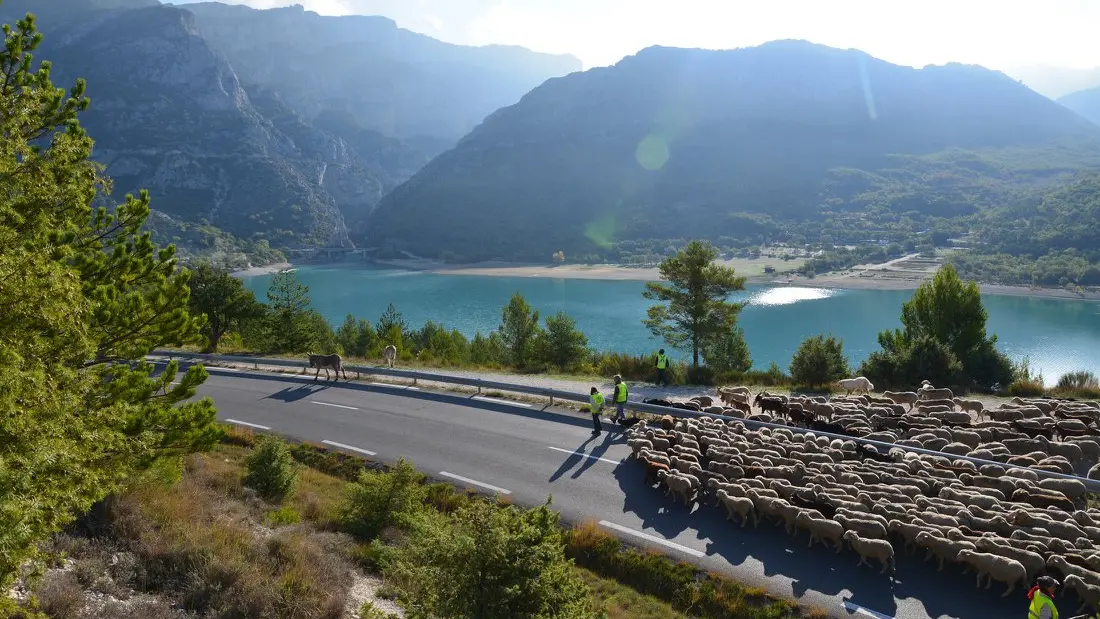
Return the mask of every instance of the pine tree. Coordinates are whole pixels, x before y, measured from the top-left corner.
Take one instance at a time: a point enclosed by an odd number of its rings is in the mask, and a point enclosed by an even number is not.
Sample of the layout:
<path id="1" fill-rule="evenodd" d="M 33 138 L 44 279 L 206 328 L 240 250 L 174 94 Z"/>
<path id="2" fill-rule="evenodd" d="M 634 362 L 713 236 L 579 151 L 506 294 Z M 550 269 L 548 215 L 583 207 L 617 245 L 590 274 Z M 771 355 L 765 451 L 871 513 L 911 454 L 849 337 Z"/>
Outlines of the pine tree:
<path id="1" fill-rule="evenodd" d="M 508 305 L 503 308 L 502 315 L 502 322 L 498 329 L 502 341 L 508 352 L 509 362 L 516 368 L 525 368 L 533 354 L 535 341 L 540 332 L 538 311 L 533 311 L 521 293 L 517 292 L 512 297 Z"/>
<path id="2" fill-rule="evenodd" d="M 242 322 L 249 319 L 256 319 L 264 316 L 264 308 L 255 298 L 254 294 L 246 288 L 241 280 L 232 276 L 227 270 L 218 268 L 204 262 L 192 270 L 189 286 L 190 290 L 189 309 L 194 315 L 204 315 L 207 321 L 202 333 L 207 341 L 205 348 L 206 352 L 214 352 L 224 334 L 228 331 L 239 327 Z"/>
<path id="3" fill-rule="evenodd" d="M 655 336 L 662 337 L 667 344 L 676 348 L 690 347 L 693 355 L 693 366 L 698 368 L 700 353 L 705 344 L 733 328 L 742 305 L 728 301 L 728 297 L 734 292 L 744 289 L 745 278 L 737 276 L 732 268 L 715 263 L 719 251 L 705 241 L 692 241 L 674 256 L 663 261 L 659 268 L 660 276 L 668 282 L 647 282 L 643 297 L 667 303 L 650 307 L 644 323 Z"/>
<path id="4" fill-rule="evenodd" d="M 211 400 L 188 402 L 207 375 L 200 365 L 193 367 L 173 386 L 179 370 L 174 362 L 158 377 L 143 357 L 157 347 L 195 341 L 204 322 L 188 313 L 189 273 L 177 265 L 174 247 L 157 247 L 141 228 L 149 214 L 149 195 L 129 196 L 114 208 L 93 207 L 93 201 L 107 197 L 112 185 L 90 158 L 92 141 L 80 126 L 78 117 L 89 105 L 83 80 L 67 92 L 53 87 L 49 62 L 35 68 L 31 54 L 41 41 L 32 15 L 12 26 L 4 25 L 5 48 L 0 52 L 0 271 L 0 461 L 0 582 L 6 585 L 41 541 L 161 457 L 210 446 L 218 437 Z"/>

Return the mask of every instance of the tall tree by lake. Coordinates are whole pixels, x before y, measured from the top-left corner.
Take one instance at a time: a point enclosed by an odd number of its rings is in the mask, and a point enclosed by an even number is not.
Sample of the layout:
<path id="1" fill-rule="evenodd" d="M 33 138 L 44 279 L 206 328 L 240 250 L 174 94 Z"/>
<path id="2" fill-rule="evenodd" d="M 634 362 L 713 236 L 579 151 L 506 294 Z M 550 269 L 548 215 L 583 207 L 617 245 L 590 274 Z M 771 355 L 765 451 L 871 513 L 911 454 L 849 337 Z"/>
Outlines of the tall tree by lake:
<path id="1" fill-rule="evenodd" d="M 646 299 L 659 301 L 663 304 L 650 306 L 647 319 L 643 322 L 652 332 L 674 348 L 691 348 L 694 367 L 699 367 L 700 352 L 707 343 L 730 332 L 743 305 L 729 301 L 729 296 L 736 291 L 744 290 L 745 278 L 736 275 L 733 268 L 717 264 L 718 250 L 707 241 L 692 241 L 674 256 L 660 263 L 659 272 L 664 282 L 648 282 L 643 295 Z"/>
<path id="2" fill-rule="evenodd" d="M 35 65 L 31 54 L 43 39 L 30 15 L 4 30 L 5 45 L 0 56 L 0 258 L 0 426 L 0 582 L 6 588 L 40 542 L 162 458 L 211 446 L 220 435 L 214 424 L 215 408 L 209 398 L 189 402 L 207 375 L 202 366 L 193 366 L 180 378 L 174 361 L 159 376 L 143 358 L 157 347 L 194 342 L 204 322 L 188 313 L 189 273 L 177 265 L 174 246 L 157 247 L 142 228 L 150 214 L 148 194 L 129 195 L 114 208 L 94 207 L 92 202 L 109 194 L 111 184 L 91 157 L 92 140 L 80 126 L 79 117 L 90 105 L 81 79 L 67 92 L 52 85 L 50 64 Z"/>

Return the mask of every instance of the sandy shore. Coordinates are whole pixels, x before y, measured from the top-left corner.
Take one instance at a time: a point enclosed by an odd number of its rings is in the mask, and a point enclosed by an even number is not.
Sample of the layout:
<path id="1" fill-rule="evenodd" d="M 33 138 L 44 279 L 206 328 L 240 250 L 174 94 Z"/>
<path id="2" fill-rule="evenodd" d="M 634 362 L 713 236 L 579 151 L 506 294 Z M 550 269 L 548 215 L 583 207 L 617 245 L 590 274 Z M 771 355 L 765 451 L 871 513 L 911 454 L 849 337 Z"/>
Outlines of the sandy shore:
<path id="1" fill-rule="evenodd" d="M 644 281 L 656 281 L 659 277 L 658 269 L 631 267 L 610 264 L 594 265 L 567 264 L 561 265 L 498 263 L 486 263 L 455 265 L 435 261 L 410 259 L 384 261 L 377 264 L 404 269 L 426 271 L 437 274 L 512 277 Z M 931 277 L 930 272 L 926 278 L 915 277 L 889 277 L 861 275 L 825 274 L 812 279 L 799 276 L 747 276 L 746 283 L 758 285 L 791 285 L 837 289 L 914 290 L 926 279 Z M 1082 300 L 1100 300 L 1100 290 L 1091 290 L 1078 293 L 1058 288 L 1033 288 L 1024 286 L 980 285 L 984 294 Z"/>
<path id="2" fill-rule="evenodd" d="M 285 262 L 268 265 L 252 267 L 247 269 L 236 271 L 231 274 L 236 277 L 243 277 L 263 275 L 276 273 L 292 267 L 291 263 Z"/>

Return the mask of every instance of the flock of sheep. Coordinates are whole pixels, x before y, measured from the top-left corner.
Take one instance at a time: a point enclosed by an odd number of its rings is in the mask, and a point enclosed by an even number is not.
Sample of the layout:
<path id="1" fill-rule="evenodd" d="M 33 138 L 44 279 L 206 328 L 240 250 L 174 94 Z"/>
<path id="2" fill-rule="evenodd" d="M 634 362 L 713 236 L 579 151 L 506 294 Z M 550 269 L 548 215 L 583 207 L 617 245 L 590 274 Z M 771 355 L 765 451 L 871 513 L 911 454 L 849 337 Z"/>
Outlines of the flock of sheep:
<path id="1" fill-rule="evenodd" d="M 628 445 L 645 468 L 647 484 L 656 484 L 678 502 L 723 505 L 729 519 L 756 526 L 769 519 L 785 526 L 787 533 L 809 532 L 809 546 L 817 542 L 841 552 L 846 544 L 859 554 L 859 563 L 877 562 L 883 572 L 894 569 L 895 540 L 903 551 L 921 550 L 941 570 L 951 563 L 976 572 L 978 585 L 1006 584 L 1006 596 L 1021 585 L 1026 590 L 1039 574 L 1058 576 L 1067 591 L 1075 591 L 1083 608 L 1100 609 L 1100 510 L 1085 507 L 1087 486 L 1079 480 L 1040 475 L 1040 471 L 1100 478 L 1100 406 L 1093 402 L 1018 398 L 987 411 L 981 401 L 955 398 L 949 389 L 937 389 L 926 382 L 915 392 L 888 392 L 875 397 L 872 384 L 863 377 L 842 382 L 841 388 L 865 393 L 831 398 L 758 394 L 754 399 L 746 388 L 719 388 L 717 398 L 702 395 L 686 402 L 648 401 L 705 413 L 699 416 L 640 422 L 628 431 Z M 817 435 L 814 431 L 931 450 L 937 454 L 916 453 L 898 448 L 880 450 L 869 444 Z M 783 427 L 751 429 L 743 420 L 708 417 L 707 413 L 809 429 L 807 433 Z M 959 455 L 996 462 L 979 466 Z"/>

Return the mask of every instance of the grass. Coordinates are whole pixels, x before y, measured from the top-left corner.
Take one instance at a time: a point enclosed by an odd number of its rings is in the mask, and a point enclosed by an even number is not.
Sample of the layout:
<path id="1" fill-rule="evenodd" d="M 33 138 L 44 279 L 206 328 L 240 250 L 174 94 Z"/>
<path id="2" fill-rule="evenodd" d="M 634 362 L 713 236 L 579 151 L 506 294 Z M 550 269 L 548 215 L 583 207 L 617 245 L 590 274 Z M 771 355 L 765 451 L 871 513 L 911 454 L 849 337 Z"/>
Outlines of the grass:
<path id="1" fill-rule="evenodd" d="M 633 589 L 614 580 L 600 576 L 586 569 L 578 567 L 576 569 L 581 578 L 591 590 L 594 604 L 606 611 L 608 619 L 686 619 L 689 616 L 675 610 L 668 604 L 653 597 L 642 594 Z"/>

